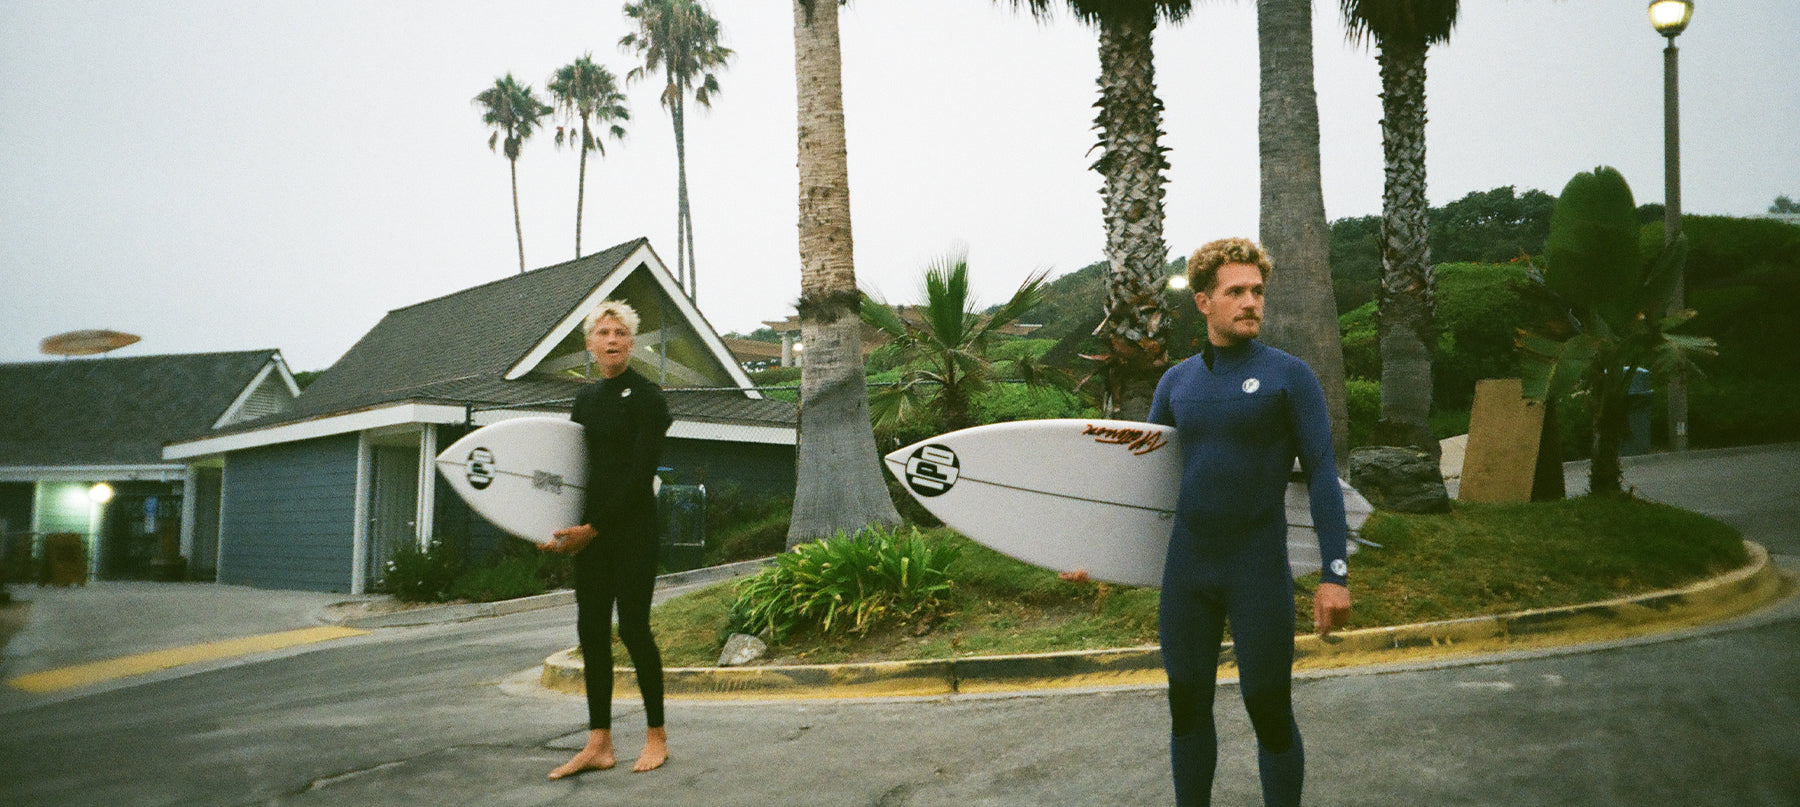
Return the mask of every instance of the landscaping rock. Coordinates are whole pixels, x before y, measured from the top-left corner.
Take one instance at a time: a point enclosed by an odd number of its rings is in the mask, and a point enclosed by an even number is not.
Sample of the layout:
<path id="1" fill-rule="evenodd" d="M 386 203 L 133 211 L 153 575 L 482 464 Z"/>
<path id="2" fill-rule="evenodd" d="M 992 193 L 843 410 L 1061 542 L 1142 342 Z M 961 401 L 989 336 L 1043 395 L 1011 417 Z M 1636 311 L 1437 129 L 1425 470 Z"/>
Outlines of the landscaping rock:
<path id="1" fill-rule="evenodd" d="M 1351 449 L 1348 460 L 1348 482 L 1376 508 L 1393 512 L 1416 513 L 1441 513 L 1449 511 L 1449 499 L 1437 459 L 1427 452 L 1411 447 L 1373 446 Z"/>
<path id="2" fill-rule="evenodd" d="M 725 644 L 718 661 L 718 666 L 723 667 L 743 666 L 763 657 L 768 649 L 766 643 L 754 636 L 734 632 L 728 639 Z"/>

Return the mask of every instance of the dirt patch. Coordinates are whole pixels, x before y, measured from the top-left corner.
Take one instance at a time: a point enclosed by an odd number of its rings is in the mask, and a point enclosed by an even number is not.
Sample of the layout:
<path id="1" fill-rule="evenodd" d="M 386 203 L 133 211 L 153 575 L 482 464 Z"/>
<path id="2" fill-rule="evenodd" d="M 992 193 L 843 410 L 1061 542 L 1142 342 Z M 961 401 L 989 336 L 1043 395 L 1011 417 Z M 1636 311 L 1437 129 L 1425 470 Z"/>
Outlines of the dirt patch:
<path id="1" fill-rule="evenodd" d="M 364 600 L 350 601 L 332 604 L 325 609 L 324 614 L 330 621 L 338 621 L 368 616 L 374 616 L 442 606 L 466 604 L 471 601 L 464 599 L 460 599 L 439 603 L 415 602 L 403 602 L 390 597 L 381 597 Z"/>

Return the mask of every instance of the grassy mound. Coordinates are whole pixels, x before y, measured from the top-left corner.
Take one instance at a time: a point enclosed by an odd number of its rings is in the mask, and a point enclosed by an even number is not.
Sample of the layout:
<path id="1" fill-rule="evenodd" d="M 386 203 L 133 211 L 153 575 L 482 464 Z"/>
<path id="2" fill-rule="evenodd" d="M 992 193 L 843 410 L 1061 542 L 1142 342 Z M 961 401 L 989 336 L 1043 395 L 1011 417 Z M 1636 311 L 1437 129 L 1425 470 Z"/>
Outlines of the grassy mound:
<path id="1" fill-rule="evenodd" d="M 1509 505 L 1458 504 L 1448 515 L 1378 514 L 1366 524 L 1362 535 L 1384 548 L 1362 550 L 1352 559 L 1353 628 L 1416 623 L 1581 603 L 1679 586 L 1741 565 L 1747 561 L 1737 530 L 1698 514 L 1639 500 L 1589 498 L 1549 503 Z M 958 543 L 959 551 L 947 570 L 953 585 L 939 610 L 855 636 L 802 631 L 770 647 L 771 663 L 817 663 L 936 658 L 1135 646 L 1156 643 L 1158 589 L 1066 583 L 1050 572 L 1013 561 L 943 528 L 922 533 L 929 541 Z M 724 583 L 659 605 L 652 616 L 666 666 L 714 665 L 740 581 Z M 1311 632 L 1311 594 L 1317 575 L 1297 581 L 1296 633 Z"/>

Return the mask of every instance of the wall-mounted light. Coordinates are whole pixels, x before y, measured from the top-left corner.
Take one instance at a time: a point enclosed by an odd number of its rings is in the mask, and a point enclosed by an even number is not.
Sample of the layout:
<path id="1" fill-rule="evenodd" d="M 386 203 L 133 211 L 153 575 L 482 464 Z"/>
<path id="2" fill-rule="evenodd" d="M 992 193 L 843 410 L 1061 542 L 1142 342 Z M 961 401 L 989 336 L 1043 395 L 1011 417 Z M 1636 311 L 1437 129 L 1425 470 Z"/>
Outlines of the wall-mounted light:
<path id="1" fill-rule="evenodd" d="M 88 491 L 88 496 L 91 501 L 97 504 L 104 504 L 108 502 L 113 498 L 114 490 L 109 484 L 103 482 L 93 485 Z"/>

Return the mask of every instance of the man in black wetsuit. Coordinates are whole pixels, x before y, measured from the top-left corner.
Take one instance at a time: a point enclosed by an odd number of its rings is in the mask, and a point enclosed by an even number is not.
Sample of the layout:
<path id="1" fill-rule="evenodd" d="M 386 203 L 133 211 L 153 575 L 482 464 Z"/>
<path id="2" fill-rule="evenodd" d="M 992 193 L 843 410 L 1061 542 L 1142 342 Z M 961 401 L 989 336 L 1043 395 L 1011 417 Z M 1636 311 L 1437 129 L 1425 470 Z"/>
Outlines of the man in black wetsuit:
<path id="1" fill-rule="evenodd" d="M 1178 428 L 1183 455 L 1183 480 L 1160 596 L 1159 632 L 1169 685 L 1172 767 L 1178 805 L 1209 805 L 1217 752 L 1212 712 L 1223 627 L 1229 621 L 1244 702 L 1256 734 L 1264 805 L 1299 805 L 1304 775 L 1304 752 L 1291 701 L 1293 591 L 1286 550 L 1285 493 L 1296 457 L 1306 476 L 1324 569 L 1315 598 L 1314 625 L 1323 634 L 1347 622 L 1350 606 L 1345 558 L 1347 530 L 1323 392 L 1311 369 L 1297 358 L 1255 341 L 1262 319 L 1264 286 L 1273 264 L 1261 247 L 1245 239 L 1222 239 L 1197 249 L 1186 267 L 1198 310 L 1206 319 L 1208 342 L 1202 352 L 1166 372 L 1157 387 L 1148 420 Z"/>
<path id="2" fill-rule="evenodd" d="M 571 760 L 549 773 L 551 780 L 616 765 L 611 738 L 611 704 L 613 687 L 611 633 L 616 600 L 620 638 L 631 656 L 643 701 L 648 728 L 644 748 L 633 769 L 637 773 L 660 768 L 669 757 L 663 711 L 663 679 L 660 655 L 648 622 L 657 562 L 656 502 L 653 484 L 671 417 L 661 389 L 629 367 L 639 320 L 634 310 L 623 302 L 608 300 L 596 307 L 586 320 L 586 346 L 603 378 L 578 392 L 571 417 L 585 427 L 589 469 L 585 523 L 557 531 L 545 549 L 573 555 L 578 634 L 583 654 L 590 734 L 586 745 Z"/>

